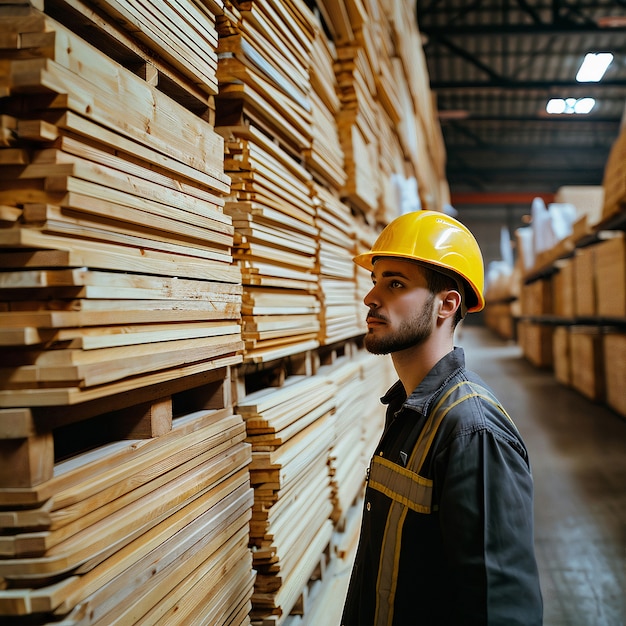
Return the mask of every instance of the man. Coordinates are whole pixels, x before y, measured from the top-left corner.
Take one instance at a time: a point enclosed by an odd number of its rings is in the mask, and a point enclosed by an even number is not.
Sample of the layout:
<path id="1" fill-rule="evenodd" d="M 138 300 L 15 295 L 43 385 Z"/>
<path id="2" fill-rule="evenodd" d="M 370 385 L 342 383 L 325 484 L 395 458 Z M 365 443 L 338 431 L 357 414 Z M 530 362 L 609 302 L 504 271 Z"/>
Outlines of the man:
<path id="1" fill-rule="evenodd" d="M 466 313 L 483 309 L 483 260 L 477 243 L 467 228 L 455 219 L 435 211 L 418 211 L 400 216 L 384 229 L 370 251 L 354 258 L 355 263 L 372 271 L 373 287 L 363 300 L 368 308 L 365 347 L 374 354 L 390 354 L 399 379 L 382 400 L 387 406 L 385 429 L 369 466 L 360 539 L 342 619 L 343 626 L 468 626 L 472 625 L 533 626 L 542 624 L 542 601 L 533 544 L 533 488 L 527 450 L 513 422 L 485 383 L 465 369 L 463 349 L 453 347 L 454 328 Z"/>

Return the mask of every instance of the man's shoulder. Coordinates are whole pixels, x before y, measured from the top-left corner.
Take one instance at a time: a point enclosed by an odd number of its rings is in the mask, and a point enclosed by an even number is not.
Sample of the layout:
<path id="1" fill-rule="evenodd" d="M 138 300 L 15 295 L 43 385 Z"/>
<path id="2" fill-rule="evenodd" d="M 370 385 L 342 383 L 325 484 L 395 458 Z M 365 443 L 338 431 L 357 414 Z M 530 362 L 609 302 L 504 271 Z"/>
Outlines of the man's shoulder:
<path id="1" fill-rule="evenodd" d="M 491 388 L 474 373 L 463 369 L 450 379 L 430 409 L 442 420 L 442 425 L 448 437 L 480 432 L 488 432 L 517 444 L 521 442 L 518 430 L 512 419 Z"/>

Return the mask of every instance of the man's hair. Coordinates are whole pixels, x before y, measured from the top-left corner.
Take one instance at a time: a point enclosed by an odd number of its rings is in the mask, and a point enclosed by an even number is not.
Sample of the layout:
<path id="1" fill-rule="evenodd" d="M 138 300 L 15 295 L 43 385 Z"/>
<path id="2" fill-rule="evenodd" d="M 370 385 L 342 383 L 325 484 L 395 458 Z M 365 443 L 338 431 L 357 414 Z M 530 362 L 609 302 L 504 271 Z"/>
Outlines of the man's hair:
<path id="1" fill-rule="evenodd" d="M 458 291 L 461 289 L 460 294 L 463 301 L 465 301 L 465 290 L 462 280 L 456 281 L 450 276 L 436 270 L 425 264 L 420 263 L 426 279 L 428 287 L 432 294 L 436 294 L 445 290 L 453 290 Z M 462 307 L 459 306 L 453 319 L 453 330 L 463 318 Z"/>

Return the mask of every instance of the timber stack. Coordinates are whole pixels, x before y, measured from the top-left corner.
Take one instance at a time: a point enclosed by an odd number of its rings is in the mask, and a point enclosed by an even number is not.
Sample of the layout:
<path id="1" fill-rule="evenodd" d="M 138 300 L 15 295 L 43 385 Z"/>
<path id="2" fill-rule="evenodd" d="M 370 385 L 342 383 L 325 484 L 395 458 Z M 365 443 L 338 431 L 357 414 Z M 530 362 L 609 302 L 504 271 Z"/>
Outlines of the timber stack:
<path id="1" fill-rule="evenodd" d="M 240 269 L 232 263 L 233 225 L 222 209 L 230 181 L 224 173 L 223 142 L 210 123 L 210 100 L 216 92 L 217 34 L 205 11 L 188 14 L 189 23 L 200 24 L 206 37 L 196 54 L 184 41 L 185 33 L 173 29 L 141 38 L 157 52 L 170 51 L 163 65 L 154 66 L 116 25 L 122 12 L 126 26 L 144 19 L 130 6 L 102 5 L 112 11 L 91 45 L 76 33 L 84 23 L 97 24 L 94 13 L 64 14 L 69 26 L 32 5 L 2 5 L 4 126 L 2 160 L 2 313 L 4 348 L 2 387 L 2 527 L 0 572 L 3 582 L 0 611 L 10 623 L 96 624 L 182 622 L 185 616 L 203 614 L 209 621 L 247 623 L 254 577 L 247 537 L 253 499 L 248 468 L 252 457 L 241 416 L 234 414 L 229 390 L 230 368 L 242 362 Z M 182 101 L 206 102 L 202 116 L 157 87 L 161 78 L 175 82 Z M 137 74 L 114 59 L 121 53 L 138 65 Z"/>
<path id="2" fill-rule="evenodd" d="M 373 0 L 317 1 L 144 0 L 141 5 L 127 0 L 6 0 L 0 3 L 0 339 L 3 354 L 0 386 L 0 624 L 197 624 L 273 626 L 315 620 L 311 597 L 331 589 L 337 606 L 343 601 L 327 575 L 353 551 L 366 466 L 383 424 L 378 399 L 395 378 L 388 362 L 363 350 L 364 296 L 372 281 L 351 259 L 371 245 L 381 228 L 403 208 L 437 208 L 447 201 L 441 138 L 437 132 L 412 4 Z"/>

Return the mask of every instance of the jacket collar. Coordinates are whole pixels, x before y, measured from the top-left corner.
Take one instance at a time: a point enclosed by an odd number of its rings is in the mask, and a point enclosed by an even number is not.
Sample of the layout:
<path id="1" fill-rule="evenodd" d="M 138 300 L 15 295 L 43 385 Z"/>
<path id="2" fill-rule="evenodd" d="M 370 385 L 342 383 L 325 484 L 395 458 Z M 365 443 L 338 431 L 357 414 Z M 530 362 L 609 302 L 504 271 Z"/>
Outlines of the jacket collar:
<path id="1" fill-rule="evenodd" d="M 452 351 L 440 359 L 415 389 L 407 398 L 402 383 L 398 380 L 381 399 L 382 404 L 394 404 L 398 406 L 402 405 L 421 414 L 425 414 L 431 401 L 447 384 L 452 377 L 461 369 L 465 367 L 465 357 L 463 349 L 456 346 Z"/>

